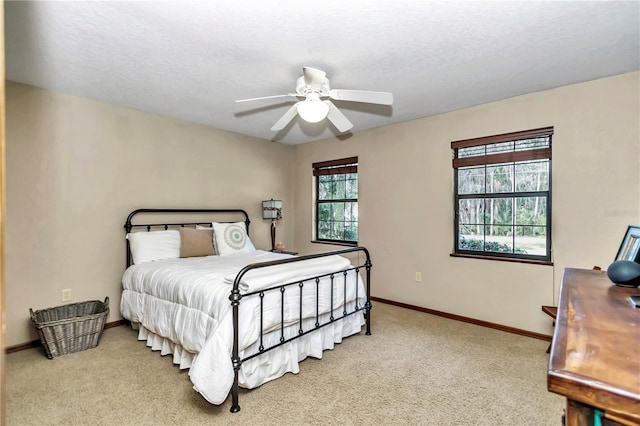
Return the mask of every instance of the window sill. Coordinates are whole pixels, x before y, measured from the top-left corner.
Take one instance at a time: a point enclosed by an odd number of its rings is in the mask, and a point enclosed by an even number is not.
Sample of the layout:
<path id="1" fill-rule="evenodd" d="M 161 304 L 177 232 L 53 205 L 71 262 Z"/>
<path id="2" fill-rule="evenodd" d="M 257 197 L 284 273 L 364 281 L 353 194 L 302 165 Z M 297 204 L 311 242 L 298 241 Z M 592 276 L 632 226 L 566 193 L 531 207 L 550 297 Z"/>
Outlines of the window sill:
<path id="1" fill-rule="evenodd" d="M 469 258 L 474 259 L 488 260 L 520 263 L 533 264 L 540 265 L 553 266 L 553 262 L 549 261 L 543 261 L 527 259 L 523 259 L 503 257 L 498 257 L 479 255 L 465 254 L 455 253 L 451 253 L 450 256 L 453 257 Z"/>
<path id="2" fill-rule="evenodd" d="M 336 242 L 330 241 L 312 240 L 311 243 L 342 246 L 352 247 L 356 247 L 358 246 L 358 242 Z"/>

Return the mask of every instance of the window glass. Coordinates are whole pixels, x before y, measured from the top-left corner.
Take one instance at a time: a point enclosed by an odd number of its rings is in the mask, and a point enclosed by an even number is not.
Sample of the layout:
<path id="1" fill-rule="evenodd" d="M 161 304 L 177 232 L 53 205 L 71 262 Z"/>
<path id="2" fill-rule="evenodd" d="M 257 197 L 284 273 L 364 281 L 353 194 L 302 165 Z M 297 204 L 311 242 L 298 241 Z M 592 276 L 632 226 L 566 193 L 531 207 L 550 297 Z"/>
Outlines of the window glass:
<path id="1" fill-rule="evenodd" d="M 454 205 L 456 217 L 454 254 L 477 254 L 490 257 L 507 257 L 551 262 L 550 232 L 551 220 L 549 207 L 551 198 L 551 141 L 553 127 L 452 142 L 454 175 L 456 186 Z"/>
<path id="2" fill-rule="evenodd" d="M 486 168 L 486 193 L 513 192 L 513 163 L 509 163 L 507 164 L 499 164 L 488 166 Z"/>
<path id="3" fill-rule="evenodd" d="M 485 167 L 466 167 L 458 170 L 458 193 L 463 194 L 481 194 L 485 192 Z"/>
<path id="4" fill-rule="evenodd" d="M 316 202 L 316 241 L 357 243 L 358 237 L 358 187 L 357 156 L 343 160 L 336 160 L 320 163 L 314 163 L 313 167 L 316 178 L 317 197 Z"/>

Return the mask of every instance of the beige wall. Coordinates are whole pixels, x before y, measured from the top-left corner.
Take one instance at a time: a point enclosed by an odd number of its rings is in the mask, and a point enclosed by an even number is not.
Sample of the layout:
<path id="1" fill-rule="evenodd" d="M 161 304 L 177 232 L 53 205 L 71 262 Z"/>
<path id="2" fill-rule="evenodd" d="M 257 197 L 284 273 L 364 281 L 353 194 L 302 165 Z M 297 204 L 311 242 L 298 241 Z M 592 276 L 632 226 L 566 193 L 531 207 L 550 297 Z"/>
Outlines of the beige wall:
<path id="1" fill-rule="evenodd" d="M 283 198 L 286 218 L 278 223 L 278 238 L 290 249 L 306 253 L 334 248 L 312 243 L 313 180 L 310 163 L 355 155 L 359 156 L 360 194 L 360 243 L 370 249 L 373 261 L 373 295 L 388 299 L 542 333 L 551 333 L 551 323 L 539 306 L 556 302 L 563 267 L 609 266 L 628 224 L 640 224 L 640 72 L 565 87 L 354 134 L 346 140 L 325 140 L 293 147 L 255 139 L 197 125 L 9 82 L 7 86 L 7 199 L 6 254 L 7 346 L 21 344 L 37 338 L 28 316 L 28 310 L 60 305 L 60 289 L 71 288 L 75 301 L 111 297 L 110 322 L 119 319 L 120 278 L 124 268 L 123 222 L 128 212 L 138 207 L 244 207 L 253 219 L 251 237 L 259 248 L 269 247 L 269 223 L 260 219 L 260 199 Z M 454 140 L 553 125 L 553 227 L 554 267 L 449 257 L 452 247 L 452 199 L 451 140 Z M 424 275 L 420 285 L 413 280 L 416 270 Z"/>
<path id="2" fill-rule="evenodd" d="M 252 138 L 120 107 L 8 82 L 7 87 L 7 123 L 6 172 L 7 196 L 6 239 L 6 291 L 7 345 L 12 347 L 38 338 L 29 319 L 29 308 L 39 309 L 61 305 L 61 289 L 72 288 L 73 302 L 110 297 L 111 311 L 108 321 L 119 320 L 120 279 L 125 266 L 124 221 L 131 210 L 143 207 L 239 207 L 248 211 L 252 220 L 251 237 L 258 248 L 270 248 L 269 222 L 261 219 L 261 199 L 282 198 L 285 206 L 285 219 L 278 224 L 278 239 L 292 247 L 293 225 L 293 206 L 291 172 L 294 151 L 293 147 Z"/>
<path id="3" fill-rule="evenodd" d="M 591 268 L 594 264 L 605 268 L 612 262 L 628 224 L 640 224 L 640 73 L 637 72 L 559 88 L 358 133 L 345 140 L 326 140 L 296 146 L 295 199 L 296 204 L 295 249 L 305 252 L 326 250 L 331 247 L 312 243 L 313 178 L 311 172 L 311 163 L 357 155 L 359 159 L 359 190 L 360 244 L 370 248 L 373 262 L 373 295 L 378 297 L 546 334 L 552 333 L 551 322 L 540 310 L 541 305 L 556 303 L 563 267 Z M 450 141 L 536 128 L 554 125 L 552 175 L 552 231 L 554 267 L 450 257 L 453 243 L 453 181 Z M 422 283 L 415 283 L 416 271 L 422 272 Z"/>

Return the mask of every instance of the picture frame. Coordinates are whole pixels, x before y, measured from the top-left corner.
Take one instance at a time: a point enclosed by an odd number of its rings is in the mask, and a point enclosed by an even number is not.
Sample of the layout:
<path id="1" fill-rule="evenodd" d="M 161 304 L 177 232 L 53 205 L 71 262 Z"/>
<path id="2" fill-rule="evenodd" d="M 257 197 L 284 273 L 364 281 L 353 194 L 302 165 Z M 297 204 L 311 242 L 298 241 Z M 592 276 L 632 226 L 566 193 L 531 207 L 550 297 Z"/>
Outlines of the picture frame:
<path id="1" fill-rule="evenodd" d="M 640 263 L 640 226 L 629 225 L 616 256 L 616 261 L 623 260 L 627 260 Z"/>

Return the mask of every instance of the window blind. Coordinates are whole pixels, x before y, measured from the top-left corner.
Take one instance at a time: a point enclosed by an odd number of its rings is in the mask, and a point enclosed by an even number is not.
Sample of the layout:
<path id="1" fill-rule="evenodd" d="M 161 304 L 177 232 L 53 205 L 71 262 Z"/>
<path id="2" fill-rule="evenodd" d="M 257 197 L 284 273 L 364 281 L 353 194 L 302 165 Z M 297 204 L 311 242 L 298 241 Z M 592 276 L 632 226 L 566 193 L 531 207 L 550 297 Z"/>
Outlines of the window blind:
<path id="1" fill-rule="evenodd" d="M 314 176 L 329 175 L 356 173 L 358 172 L 358 157 L 351 157 L 347 158 L 315 163 L 312 164 Z"/>

